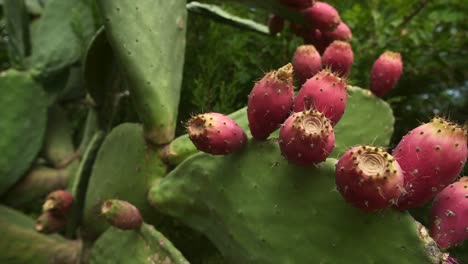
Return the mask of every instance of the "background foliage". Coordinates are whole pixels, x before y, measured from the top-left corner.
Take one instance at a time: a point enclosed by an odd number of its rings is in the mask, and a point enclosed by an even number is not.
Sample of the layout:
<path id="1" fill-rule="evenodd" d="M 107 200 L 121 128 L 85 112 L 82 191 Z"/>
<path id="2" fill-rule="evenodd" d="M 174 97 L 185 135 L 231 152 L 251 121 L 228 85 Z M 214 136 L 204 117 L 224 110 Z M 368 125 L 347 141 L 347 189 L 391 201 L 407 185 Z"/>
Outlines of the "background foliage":
<path id="1" fill-rule="evenodd" d="M 364 88 L 368 86 L 369 73 L 375 59 L 385 50 L 393 50 L 401 53 L 404 61 L 404 74 L 396 89 L 385 98 L 391 103 L 397 120 L 392 144 L 395 145 L 406 132 L 435 115 L 444 115 L 461 123 L 466 122 L 468 115 L 468 62 L 466 58 L 468 51 L 468 26 L 466 22 L 468 7 L 464 0 L 410 1 L 399 0 L 391 1 L 366 0 L 368 1 L 329 1 L 340 11 L 342 18 L 353 30 L 353 38 L 352 43 L 355 55 L 355 61 L 350 78 L 351 83 Z M 197 16 L 191 15 L 189 22 L 188 41 L 180 120 L 185 120 L 191 113 L 203 111 L 219 111 L 228 113 L 246 104 L 246 97 L 253 86 L 254 81 L 262 76 L 264 72 L 289 62 L 296 47 L 303 42 L 287 29 L 280 37 L 270 37 L 243 31 Z M 206 2 L 218 4 L 238 15 L 252 19 L 265 24 L 269 16 L 264 11 L 245 7 L 220 0 Z"/>

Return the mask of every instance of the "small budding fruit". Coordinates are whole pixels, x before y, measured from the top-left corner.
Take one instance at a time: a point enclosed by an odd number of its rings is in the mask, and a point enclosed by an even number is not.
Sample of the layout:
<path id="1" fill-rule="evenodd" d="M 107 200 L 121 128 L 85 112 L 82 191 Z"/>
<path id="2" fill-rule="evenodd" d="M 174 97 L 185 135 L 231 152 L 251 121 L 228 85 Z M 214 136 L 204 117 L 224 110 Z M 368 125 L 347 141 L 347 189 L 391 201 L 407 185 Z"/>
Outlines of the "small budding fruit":
<path id="1" fill-rule="evenodd" d="M 292 64 L 294 68 L 294 74 L 300 84 L 303 85 L 306 81 L 308 79 L 312 77 L 320 71 L 322 67 L 322 61 L 320 55 L 313 45 L 302 45 L 297 48 L 295 52 L 292 60 Z"/>
<path id="2" fill-rule="evenodd" d="M 468 140 L 467 131 L 461 127 L 442 118 L 435 118 L 430 122 L 422 125 L 412 130 L 400 141 L 393 151 L 393 155 L 400 165 L 404 172 L 405 182 L 405 191 L 396 207 L 403 210 L 410 208 L 417 207 L 427 202 L 437 194 L 442 189 L 449 184 L 452 183 L 462 170 L 466 161 L 468 153 L 467 144 Z"/>
<path id="3" fill-rule="evenodd" d="M 326 159 L 334 149 L 335 137 L 333 129 L 329 120 L 321 113 L 315 110 L 302 111 L 304 112 L 295 113 L 288 118 L 281 127 L 279 137 L 279 144 L 282 155 L 290 162 L 300 166 L 307 166 L 319 163 Z"/>
<path id="4" fill-rule="evenodd" d="M 370 81 L 371 91 L 378 96 L 382 97 L 394 88 L 401 76 L 403 69 L 403 64 L 401 54 L 389 51 L 385 51 L 374 63 L 371 72 L 371 77 Z"/>
<path id="5" fill-rule="evenodd" d="M 294 104 L 294 112 L 299 112 L 311 109 L 316 109 L 325 115 L 331 122 L 333 126 L 340 120 L 345 111 L 347 99 L 346 82 L 344 79 L 339 77 L 328 70 L 325 69 L 306 81 L 297 95 Z"/>
<path id="6" fill-rule="evenodd" d="M 463 177 L 458 181 L 450 185 L 444 189 L 435 197 L 431 210 L 431 235 L 437 243 L 442 249 L 446 249 L 461 243 L 468 238 L 468 177 Z"/>
<path id="7" fill-rule="evenodd" d="M 316 28 L 322 31 L 322 32 L 335 30 L 341 21 L 338 11 L 334 7 L 327 3 L 318 1 L 314 2 L 312 6 L 302 11 L 305 21 L 310 24 L 312 28 Z"/>
<path id="8" fill-rule="evenodd" d="M 328 46 L 322 56 L 322 63 L 325 68 L 330 68 L 331 71 L 335 72 L 341 76 L 348 76 L 354 61 L 354 55 L 352 49 L 351 44 L 343 41 L 334 41 Z"/>
<path id="9" fill-rule="evenodd" d="M 336 182 L 337 188 L 346 201 L 356 207 L 365 211 L 375 211 L 387 208 L 397 203 L 403 189 L 404 179 L 402 170 L 399 165 L 390 154 L 381 148 L 369 146 L 356 146 L 349 149 L 339 160 L 336 166 Z"/>
<path id="10" fill-rule="evenodd" d="M 52 212 L 48 211 L 39 216 L 39 217 L 36 221 L 35 225 L 35 229 L 36 231 L 41 233 L 48 234 L 54 233 L 62 231 L 65 227 L 66 223 L 66 218 L 59 216 L 54 215 Z"/>
<path id="11" fill-rule="evenodd" d="M 244 146 L 247 140 L 247 136 L 241 127 L 232 119 L 220 113 L 207 113 L 203 114 L 200 114 L 193 117 L 187 122 L 186 126 L 189 137 L 198 150 L 215 155 L 226 155 L 238 150 Z"/>
<path id="12" fill-rule="evenodd" d="M 348 25 L 343 22 L 341 22 L 334 31 L 327 31 L 323 32 L 325 38 L 332 42 L 336 40 L 339 40 L 349 42 L 352 38 L 352 33 Z"/>
<path id="13" fill-rule="evenodd" d="M 275 35 L 283 31 L 284 27 L 284 19 L 281 17 L 273 14 L 271 15 L 270 16 L 268 22 L 268 26 L 270 34 Z"/>
<path id="14" fill-rule="evenodd" d="M 294 95 L 293 76 L 293 66 L 289 63 L 276 71 L 268 72 L 262 79 L 256 83 L 248 97 L 248 102 L 247 113 L 250 131 L 253 137 L 258 140 L 264 140 L 283 123 L 289 115 L 292 108 Z"/>
<path id="15" fill-rule="evenodd" d="M 137 208 L 131 204 L 125 201 L 117 200 L 108 200 L 103 203 L 101 210 L 101 213 L 111 225 L 120 229 L 127 230 L 134 230 L 139 229 L 143 222 L 142 216 Z"/>
<path id="16" fill-rule="evenodd" d="M 52 191 L 47 197 L 43 205 L 43 212 L 47 212 L 49 211 L 53 213 L 55 215 L 66 215 L 71 209 L 73 201 L 73 197 L 72 194 L 66 191 L 62 190 Z"/>

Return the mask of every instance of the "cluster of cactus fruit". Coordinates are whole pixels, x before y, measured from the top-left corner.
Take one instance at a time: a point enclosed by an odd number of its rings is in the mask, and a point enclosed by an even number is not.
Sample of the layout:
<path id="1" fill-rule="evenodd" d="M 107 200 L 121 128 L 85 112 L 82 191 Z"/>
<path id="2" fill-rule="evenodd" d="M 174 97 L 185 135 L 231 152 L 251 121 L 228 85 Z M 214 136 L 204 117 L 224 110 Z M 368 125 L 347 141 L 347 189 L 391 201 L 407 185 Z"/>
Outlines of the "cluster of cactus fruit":
<path id="1" fill-rule="evenodd" d="M 1 131 L 12 130 L 0 140 L 0 148 L 6 155 L 0 161 L 0 202 L 11 207 L 0 206 L 0 263 L 324 263 L 459 263 L 447 253 L 468 238 L 468 177 L 458 178 L 467 161 L 468 151 L 468 134 L 465 128 L 440 117 L 413 129 L 391 151 L 388 147 L 394 120 L 390 106 L 380 99 L 395 87 L 403 71 L 402 59 L 398 53 L 386 51 L 376 60 L 370 72 L 370 91 L 348 84 L 354 57 L 350 42 L 352 34 L 333 6 L 324 2 L 308 0 L 265 0 L 285 9 L 284 18 L 304 18 L 303 25 L 291 21 L 291 31 L 304 38 L 305 44 L 296 48 L 290 63 L 267 73 L 255 83 L 248 97 L 247 106 L 229 115 L 212 112 L 197 114 L 185 123 L 187 134 L 174 138 L 185 47 L 186 1 L 122 0 L 96 0 L 105 25 L 90 40 L 83 64 L 87 93 L 92 99 L 80 145 L 76 150 L 53 93 L 48 100 L 42 89 L 53 76 L 51 66 L 69 67 L 73 64 L 66 51 L 32 56 L 50 59 L 26 70 L 9 70 L 0 74 L 0 85 L 12 88 L 0 95 L 0 104 L 9 114 L 0 124 Z M 48 0 L 43 16 L 50 20 L 65 8 L 87 8 L 83 0 Z M 406 210 L 427 205 L 432 200 L 429 231 Z M 23 1 L 4 0 L 11 21 L 27 8 Z M 284 19 L 278 15 L 272 15 L 269 22 L 270 31 L 275 34 L 284 28 Z M 34 166 L 23 176 L 37 154 L 43 156 L 54 168 Z M 116 102 L 129 95 L 133 105 L 123 103 L 126 110 L 116 108 Z M 112 118 L 135 111 L 137 115 L 119 122 Z M 31 124 L 36 126 L 36 138 L 25 137 Z M 31 211 L 25 204 L 42 202 L 41 209 Z M 10 206 L 38 216 L 36 222 Z M 20 169 L 14 160 L 28 160 Z M 13 53 L 12 59 L 21 59 L 21 53 Z M 46 108 L 50 106 L 46 131 Z M 17 144 L 25 148 L 18 152 Z"/>

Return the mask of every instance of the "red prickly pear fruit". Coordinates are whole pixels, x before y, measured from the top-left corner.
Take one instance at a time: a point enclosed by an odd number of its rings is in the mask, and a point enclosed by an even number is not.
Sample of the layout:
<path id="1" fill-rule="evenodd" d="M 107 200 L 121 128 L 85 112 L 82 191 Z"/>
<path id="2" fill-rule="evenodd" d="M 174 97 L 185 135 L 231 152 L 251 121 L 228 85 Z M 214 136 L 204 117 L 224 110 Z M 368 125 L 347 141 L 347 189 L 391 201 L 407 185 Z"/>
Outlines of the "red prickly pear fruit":
<path id="1" fill-rule="evenodd" d="M 327 31 L 323 32 L 325 38 L 331 42 L 337 40 L 345 41 L 347 42 L 351 40 L 352 38 L 352 33 L 348 25 L 343 22 L 341 22 L 334 31 Z"/>
<path id="2" fill-rule="evenodd" d="M 309 7 L 312 6 L 313 0 L 280 0 L 280 3 L 290 8 L 298 10 L 301 10 Z"/>
<path id="3" fill-rule="evenodd" d="M 402 170 L 399 165 L 390 154 L 387 153 L 384 149 L 376 147 L 359 145 L 351 148 L 340 158 L 336 166 L 336 182 L 337 188 L 346 201 L 355 207 L 368 212 L 384 209 L 396 204 L 403 190 L 404 178 Z"/>
<path id="4" fill-rule="evenodd" d="M 463 128 L 442 118 L 435 118 L 430 122 L 422 125 L 409 132 L 398 144 L 393 151 L 393 155 L 400 165 L 404 172 L 405 182 L 405 191 L 401 197 L 397 206 L 401 210 L 420 206 L 427 202 L 432 198 L 443 188 L 454 181 L 462 170 L 466 161 L 468 152 L 467 145 L 468 138 L 467 133 Z"/>
<path id="5" fill-rule="evenodd" d="M 354 61 L 354 55 L 352 49 L 351 44 L 343 41 L 334 41 L 328 46 L 322 56 L 322 63 L 325 68 L 329 68 L 331 71 L 335 72 L 339 75 L 344 77 L 348 76 Z"/>
<path id="6" fill-rule="evenodd" d="M 125 201 L 117 200 L 108 200 L 103 203 L 101 209 L 101 213 L 111 225 L 120 229 L 125 230 L 135 230 L 140 228 L 143 223 L 142 217 L 139 211 L 136 207 L 129 203 Z"/>
<path id="7" fill-rule="evenodd" d="M 313 45 L 302 45 L 297 48 L 295 52 L 292 60 L 292 64 L 294 69 L 294 74 L 300 84 L 303 85 L 306 81 L 306 80 L 310 78 L 316 74 L 321 70 L 322 64 L 320 55 Z"/>
<path id="8" fill-rule="evenodd" d="M 276 35 L 282 31 L 283 31 L 284 27 L 284 18 L 281 17 L 273 14 L 271 15 L 270 16 L 268 22 L 268 26 L 270 34 L 275 35 Z"/>
<path id="9" fill-rule="evenodd" d="M 437 243 L 442 249 L 446 249 L 456 245 L 468 239 L 468 177 L 462 177 L 460 180 L 450 185 L 437 194 L 432 205 L 431 212 L 431 235 Z"/>
<path id="10" fill-rule="evenodd" d="M 326 69 L 321 71 L 311 78 L 306 81 L 297 95 L 294 104 L 294 112 L 299 112 L 311 109 L 316 109 L 325 115 L 331 122 L 333 126 L 340 120 L 345 110 L 347 99 L 346 81 Z"/>
<path id="11" fill-rule="evenodd" d="M 189 137 L 198 150 L 215 155 L 226 155 L 238 150 L 244 146 L 247 140 L 247 137 L 243 129 L 232 119 L 220 113 L 207 113 L 194 116 L 187 122 L 186 127 Z"/>
<path id="12" fill-rule="evenodd" d="M 401 54 L 389 51 L 385 51 L 374 63 L 371 72 L 371 77 L 370 81 L 371 91 L 378 96 L 382 97 L 394 88 L 401 76 L 403 69 L 403 64 Z"/>
<path id="13" fill-rule="evenodd" d="M 62 190 L 57 190 L 52 192 L 47 196 L 45 201 L 43 205 L 43 212 L 47 212 L 49 211 L 55 215 L 66 215 L 71 209 L 73 201 L 73 197 L 72 194 L 66 191 Z"/>
<path id="14" fill-rule="evenodd" d="M 316 29 L 307 29 L 303 31 L 303 35 L 304 43 L 314 45 L 317 51 L 321 54 L 323 53 L 326 48 L 330 43 L 324 36 L 322 32 L 320 30 Z"/>
<path id="15" fill-rule="evenodd" d="M 48 234 L 59 232 L 63 230 L 66 224 L 66 218 L 59 216 L 54 215 L 52 212 L 48 211 L 39 216 L 39 217 L 36 221 L 35 225 L 35 229 L 36 231 L 41 233 Z"/>
<path id="16" fill-rule="evenodd" d="M 279 137 L 279 144 L 282 155 L 290 162 L 300 166 L 307 166 L 319 163 L 325 160 L 330 154 L 333 151 L 335 142 L 335 135 L 329 120 L 321 113 L 315 110 L 308 110 L 299 113 L 295 113 L 288 118 L 281 127 Z"/>
<path id="17" fill-rule="evenodd" d="M 250 131 L 253 137 L 258 140 L 264 140 L 283 123 L 289 115 L 292 108 L 294 95 L 293 76 L 293 67 L 290 63 L 277 70 L 269 72 L 259 81 L 255 85 L 249 95 L 247 113 Z"/>
<path id="18" fill-rule="evenodd" d="M 327 3 L 317 1 L 310 7 L 302 11 L 305 21 L 311 25 L 311 26 L 320 30 L 323 32 L 326 31 L 331 31 L 335 30 L 341 21 L 338 11 L 334 7 Z"/>

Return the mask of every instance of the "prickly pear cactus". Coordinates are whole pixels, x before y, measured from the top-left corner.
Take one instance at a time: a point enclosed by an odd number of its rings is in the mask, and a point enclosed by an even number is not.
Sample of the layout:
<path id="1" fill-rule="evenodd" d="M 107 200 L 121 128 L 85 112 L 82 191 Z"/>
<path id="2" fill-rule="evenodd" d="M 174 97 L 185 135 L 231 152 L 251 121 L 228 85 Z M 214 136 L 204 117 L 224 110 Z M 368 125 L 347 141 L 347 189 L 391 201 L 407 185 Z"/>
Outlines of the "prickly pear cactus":
<path id="1" fill-rule="evenodd" d="M 165 174 L 166 169 L 159 158 L 157 152 L 146 146 L 143 136 L 143 130 L 141 125 L 127 123 L 114 128 L 104 141 L 98 153 L 93 166 L 91 177 L 89 181 L 85 203 L 83 223 L 84 229 L 84 233 L 87 237 L 94 238 L 103 232 L 109 226 L 105 220 L 99 214 L 102 203 L 108 199 L 119 199 L 128 201 L 137 207 L 148 222 L 157 218 L 154 211 L 147 202 L 147 192 L 152 184 L 153 184 Z"/>
<path id="2" fill-rule="evenodd" d="M 143 224 L 139 230 L 123 231 L 113 227 L 109 228 L 96 242 L 92 250 L 90 261 L 91 264 L 112 263 L 146 263 L 163 264 L 167 263 L 180 264 L 187 264 L 189 263 L 179 251 L 173 246 L 171 242 L 167 239 L 151 225 Z"/>
<path id="3" fill-rule="evenodd" d="M 19 264 L 42 263 L 78 263 L 81 251 L 81 242 L 77 241 L 66 240 L 58 235 L 47 236 L 36 232 L 34 229 L 34 221 L 27 216 L 7 207 L 0 205 L 0 232 L 2 235 L 2 239 L 0 239 L 0 263 Z"/>
<path id="4" fill-rule="evenodd" d="M 98 0 L 97 2 L 104 17 L 106 30 L 110 43 L 117 58 L 120 62 L 130 90 L 131 96 L 139 116 L 144 125 L 145 137 L 156 144 L 164 144 L 169 142 L 174 138 L 181 83 L 185 49 L 186 13 L 185 5 L 187 1 L 181 0 L 164 1 L 144 0 L 137 1 L 117 0 Z"/>
<path id="5" fill-rule="evenodd" d="M 45 132 L 47 115 L 47 99 L 40 85 L 33 80 L 30 74 L 13 70 L 9 70 L 0 74 L 0 111 L 2 114 L 0 121 L 0 151 L 2 154 L 0 158 L 0 195 L 4 192 L 16 182 L 24 174 L 39 151 L 41 147 Z"/>
<path id="6" fill-rule="evenodd" d="M 374 144 L 380 146 L 388 146 L 393 130 L 394 119 L 391 107 L 384 101 L 378 98 L 367 90 L 352 86 L 348 86 L 348 94 L 349 92 L 347 107 L 344 115 L 334 129 L 336 138 L 336 146 L 330 157 L 337 158 L 347 150 L 351 146 L 359 144 Z M 169 143 L 164 149 L 164 157 L 167 163 L 172 165 L 176 165 L 180 163 L 191 154 L 196 153 L 196 149 L 186 134 Z M 246 111 L 246 107 L 239 110 L 228 116 L 235 120 L 245 131 L 249 131 Z M 278 138 L 278 130 L 269 137 L 272 138 Z M 247 136 L 251 137 L 250 131 Z"/>
<path id="7" fill-rule="evenodd" d="M 155 208 L 180 219 L 192 227 L 206 234 L 218 247 L 223 255 L 232 263 L 308 263 L 312 261 L 319 263 L 439 263 L 442 256 L 436 245 L 421 226 L 407 213 L 403 213 L 393 210 L 388 210 L 373 214 L 366 213 L 349 206 L 335 189 L 335 159 L 330 159 L 316 167 L 301 168 L 287 163 L 280 154 L 277 143 L 250 141 L 249 146 L 243 151 L 222 157 L 216 157 L 205 154 L 196 154 L 185 161 L 151 189 L 149 197 Z"/>
<path id="8" fill-rule="evenodd" d="M 90 2 L 86 0 L 48 0 L 41 18 L 31 30 L 31 42 L 32 46 L 31 67 L 42 75 L 48 75 L 59 71 L 77 61 L 81 57 L 83 44 L 91 37 L 94 31 L 94 22 Z"/>

